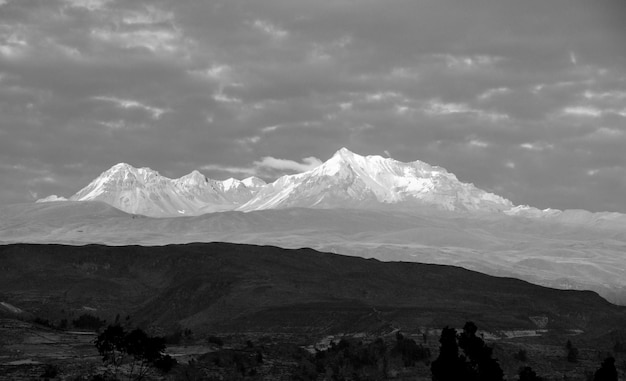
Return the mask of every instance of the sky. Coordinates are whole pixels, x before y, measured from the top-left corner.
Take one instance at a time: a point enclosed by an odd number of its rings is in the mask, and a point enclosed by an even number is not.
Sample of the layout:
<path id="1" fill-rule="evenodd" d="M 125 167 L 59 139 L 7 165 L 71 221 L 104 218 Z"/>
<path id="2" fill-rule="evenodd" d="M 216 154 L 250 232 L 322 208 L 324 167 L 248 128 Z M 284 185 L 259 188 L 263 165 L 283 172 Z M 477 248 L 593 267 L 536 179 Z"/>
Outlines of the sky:
<path id="1" fill-rule="evenodd" d="M 255 175 L 267 180 L 314 168 L 343 146 L 361 155 L 380 155 L 406 162 L 419 160 L 446 168 L 460 179 L 519 203 L 544 208 L 626 212 L 626 23 L 626 2 L 619 0 L 187 0 L 0 0 L 0 204 L 28 202 L 53 194 L 68 197 L 119 161 L 156 170 L 173 179 L 197 169 L 212 179 L 243 178 Z"/>

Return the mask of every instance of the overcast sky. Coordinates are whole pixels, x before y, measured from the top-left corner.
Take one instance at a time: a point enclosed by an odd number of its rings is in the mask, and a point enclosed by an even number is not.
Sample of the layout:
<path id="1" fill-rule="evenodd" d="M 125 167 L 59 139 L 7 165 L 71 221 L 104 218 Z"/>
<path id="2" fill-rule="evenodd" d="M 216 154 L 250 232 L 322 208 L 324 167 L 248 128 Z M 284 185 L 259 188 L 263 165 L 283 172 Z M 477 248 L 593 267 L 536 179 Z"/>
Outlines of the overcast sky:
<path id="1" fill-rule="evenodd" d="M 188 0 L 0 0 L 0 204 L 31 201 L 53 193 L 68 197 L 117 162 L 150 167 L 169 177 L 179 177 L 197 169 L 214 179 L 243 178 L 254 174 L 268 180 L 314 167 L 344 146 L 359 154 L 377 154 L 403 161 L 420 160 L 447 168 L 461 180 L 508 198 L 516 204 L 564 209 L 581 208 L 596 211 L 626 211 L 626 1 L 618 0 Z"/>

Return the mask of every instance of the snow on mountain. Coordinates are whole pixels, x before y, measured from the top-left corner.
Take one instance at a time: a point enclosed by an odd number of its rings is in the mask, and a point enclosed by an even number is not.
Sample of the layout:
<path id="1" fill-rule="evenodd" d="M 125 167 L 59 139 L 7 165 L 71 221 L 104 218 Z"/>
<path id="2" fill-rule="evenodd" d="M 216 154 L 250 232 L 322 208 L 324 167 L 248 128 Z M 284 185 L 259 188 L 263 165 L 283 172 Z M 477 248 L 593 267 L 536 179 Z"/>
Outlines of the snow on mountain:
<path id="1" fill-rule="evenodd" d="M 67 198 L 63 197 L 60 197 L 56 195 L 51 195 L 44 198 L 36 200 L 36 203 L 48 202 L 67 201 L 68 201 Z"/>
<path id="2" fill-rule="evenodd" d="M 419 161 L 405 163 L 379 156 L 362 156 L 343 148 L 323 164 L 312 170 L 298 174 L 284 176 L 269 184 L 256 177 L 251 177 L 241 180 L 231 178 L 223 181 L 213 180 L 196 171 L 177 179 L 170 179 L 149 168 L 137 168 L 125 163 L 116 164 L 70 198 L 71 201 L 102 201 L 129 213 L 158 217 L 192 215 L 231 210 L 248 211 L 294 207 L 315 208 L 370 208 L 399 206 L 405 208 L 426 206 L 449 211 L 505 211 L 515 207 L 510 201 L 491 193 L 478 189 L 474 185 L 460 182 L 455 175 L 441 168 Z M 62 199 L 50 197 L 39 201 L 54 201 Z M 515 210 L 511 214 L 524 212 Z"/>
<path id="3" fill-rule="evenodd" d="M 284 176 L 264 187 L 248 202 L 237 210 L 246 211 L 292 207 L 326 208 L 341 207 L 375 207 L 381 204 L 400 204 L 427 205 L 446 210 L 479 211 L 502 211 L 514 207 L 510 201 L 494 194 L 483 191 L 470 184 L 462 183 L 452 174 L 440 167 L 436 167 L 420 161 L 405 163 L 379 156 L 360 156 L 343 147 L 330 159 L 315 169 L 300 174 Z"/>
<path id="4" fill-rule="evenodd" d="M 244 185 L 250 189 L 255 189 L 257 190 L 266 185 L 267 185 L 265 181 L 257 177 L 253 176 L 251 176 L 241 181 Z"/>
<path id="5" fill-rule="evenodd" d="M 240 181 L 232 179 L 221 181 L 210 179 L 196 170 L 178 179 L 170 179 L 149 168 L 137 168 L 125 163 L 120 163 L 107 170 L 85 187 L 69 198 L 70 201 L 102 201 L 126 212 L 156 217 L 195 215 L 218 211 L 233 210 L 250 199 L 254 195 L 255 191 L 248 188 Z"/>

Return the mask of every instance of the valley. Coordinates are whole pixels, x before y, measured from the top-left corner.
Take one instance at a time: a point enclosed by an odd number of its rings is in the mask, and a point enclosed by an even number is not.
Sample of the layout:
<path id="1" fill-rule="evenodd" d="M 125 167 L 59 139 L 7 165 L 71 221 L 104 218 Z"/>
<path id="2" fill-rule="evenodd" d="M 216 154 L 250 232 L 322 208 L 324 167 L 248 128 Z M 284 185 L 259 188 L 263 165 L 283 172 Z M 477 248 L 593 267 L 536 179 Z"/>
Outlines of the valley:
<path id="1" fill-rule="evenodd" d="M 62 319 L 70 321 L 88 313 L 110 322 L 118 320 L 130 326 L 137 325 L 155 334 L 167 335 L 182 329 L 193 333 L 182 338 L 188 349 L 174 345 L 169 349 L 181 359 L 197 358 L 202 365 L 203 354 L 222 350 L 206 344 L 209 336 L 223 337 L 229 348 L 244 348 L 247 340 L 266 349 L 266 358 L 284 367 L 297 360 L 289 356 L 307 348 L 322 348 L 331 341 L 350 336 L 368 342 L 379 337 L 393 345 L 395 332 L 400 331 L 429 347 L 434 359 L 438 351 L 438 336 L 443 326 L 461 327 L 467 321 L 475 321 L 488 343 L 496 346 L 496 356 L 512 378 L 521 364 L 513 356 L 521 349 L 528 351 L 531 365 L 545 374 L 567 374 L 574 379 L 583 379 L 584 373 L 599 365 L 598 356 L 610 351 L 626 333 L 626 309 L 611 304 L 592 292 L 558 290 L 537 286 L 515 279 L 494 277 L 455 267 L 414 263 L 388 262 L 318 252 L 310 249 L 290 250 L 275 247 L 220 243 L 149 246 L 84 246 L 15 244 L 0 246 L 0 264 L 5 275 L 0 281 L 0 298 L 8 307 L 2 310 L 2 334 L 5 345 L 1 355 L 3 369 L 40 369 L 44 363 L 57 363 L 65 370 L 79 352 L 84 369 L 98 370 L 97 351 L 88 349 L 86 335 L 72 334 L 72 329 L 58 331 L 32 323 L 37 319 L 58 327 Z M 575 364 L 566 361 L 563 346 L 568 339 L 580 347 L 580 361 Z M 402 372 L 429 379 L 427 362 Z M 290 347 L 287 354 L 277 348 Z"/>

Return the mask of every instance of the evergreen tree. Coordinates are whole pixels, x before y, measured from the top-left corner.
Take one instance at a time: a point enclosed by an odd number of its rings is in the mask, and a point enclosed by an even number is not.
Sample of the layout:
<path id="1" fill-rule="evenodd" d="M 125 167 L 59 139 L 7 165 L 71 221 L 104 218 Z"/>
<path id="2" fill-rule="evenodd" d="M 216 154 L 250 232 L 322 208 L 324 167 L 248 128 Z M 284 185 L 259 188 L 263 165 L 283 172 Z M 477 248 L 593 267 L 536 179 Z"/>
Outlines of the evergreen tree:
<path id="1" fill-rule="evenodd" d="M 480 337 L 476 336 L 477 326 L 472 322 L 467 322 L 464 327 L 463 331 L 458 337 L 459 347 L 463 350 L 469 361 L 468 367 L 471 371 L 472 378 L 478 380 L 498 381 L 503 380 L 503 372 L 496 359 L 492 358 L 492 348 L 488 347 Z"/>
<path id="2" fill-rule="evenodd" d="M 432 381 L 438 381 L 461 380 L 465 379 L 465 359 L 459 356 L 457 342 L 456 330 L 446 326 L 442 331 L 440 339 L 440 350 L 438 358 L 431 363 Z"/>
<path id="3" fill-rule="evenodd" d="M 463 332 L 457 336 L 456 332 L 453 328 L 445 327 L 442 331 L 440 342 L 441 344 L 439 357 L 431 364 L 432 380 L 435 381 L 462 380 L 469 381 L 502 381 L 504 376 L 502 371 L 496 359 L 492 358 L 492 348 L 486 346 L 483 340 L 476 335 L 477 327 L 473 322 L 467 322 L 464 327 Z M 463 355 L 459 355 L 459 346 L 463 351 Z"/>

